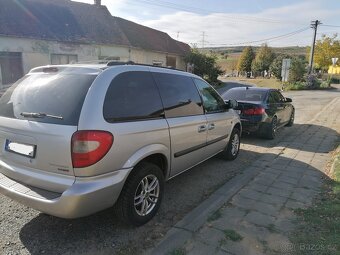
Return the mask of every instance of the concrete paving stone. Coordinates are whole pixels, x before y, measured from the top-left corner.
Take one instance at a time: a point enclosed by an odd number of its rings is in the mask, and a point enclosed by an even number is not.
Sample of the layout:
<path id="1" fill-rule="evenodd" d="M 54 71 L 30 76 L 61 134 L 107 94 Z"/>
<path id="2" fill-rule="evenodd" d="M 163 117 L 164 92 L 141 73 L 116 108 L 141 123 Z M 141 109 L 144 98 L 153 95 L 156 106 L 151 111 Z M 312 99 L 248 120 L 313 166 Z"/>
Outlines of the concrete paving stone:
<path id="1" fill-rule="evenodd" d="M 260 192 L 249 189 L 247 189 L 243 188 L 238 194 L 242 196 L 243 197 L 255 200 L 258 200 L 263 194 L 264 193 L 260 193 Z"/>
<path id="2" fill-rule="evenodd" d="M 245 187 L 245 188 L 256 191 L 264 193 L 262 192 L 265 192 L 269 187 L 269 186 L 261 184 L 258 184 L 253 182 L 249 184 Z"/>
<path id="3" fill-rule="evenodd" d="M 291 192 L 294 188 L 296 186 L 290 183 L 280 181 L 276 181 L 270 186 L 275 188 L 282 189 L 291 190 Z"/>
<path id="4" fill-rule="evenodd" d="M 201 228 L 197 234 L 195 235 L 195 239 L 198 241 L 210 246 L 218 247 L 220 244 L 221 240 L 225 239 L 224 238 L 224 233 L 221 231 L 217 229 L 205 225 L 205 226 Z"/>
<path id="5" fill-rule="evenodd" d="M 323 170 L 326 165 L 326 162 L 320 161 L 313 161 L 309 164 L 309 168 L 310 167 L 314 169 L 316 169 Z"/>
<path id="6" fill-rule="evenodd" d="M 278 158 L 272 162 L 275 164 L 283 166 L 286 166 L 291 163 L 292 159 L 290 158 L 278 157 L 280 158 Z"/>
<path id="7" fill-rule="evenodd" d="M 222 230 L 237 227 L 241 221 L 246 214 L 246 210 L 238 207 L 225 207 L 227 208 L 223 208 L 219 211 L 221 216 L 217 219 L 207 224 L 214 228 Z"/>
<path id="8" fill-rule="evenodd" d="M 285 197 L 289 197 L 292 192 L 291 190 L 280 189 L 272 187 L 270 187 L 267 191 L 266 193 L 272 195 L 280 196 Z"/>
<path id="9" fill-rule="evenodd" d="M 293 210 L 295 209 L 302 208 L 306 208 L 309 206 L 304 203 L 289 199 L 285 205 L 286 208 L 293 209 Z"/>
<path id="10" fill-rule="evenodd" d="M 266 155 L 261 156 L 259 160 L 264 161 L 271 162 L 278 156 L 274 154 L 264 154 Z"/>
<path id="11" fill-rule="evenodd" d="M 272 164 L 270 167 L 270 168 L 279 170 L 284 171 L 286 169 L 286 165 Z"/>
<path id="12" fill-rule="evenodd" d="M 289 241 L 288 237 L 282 234 L 276 233 L 274 233 L 270 235 L 266 241 L 268 245 L 269 250 L 276 252 L 277 252 L 280 254 L 288 254 L 289 250 L 287 249 L 291 249 L 292 245 L 293 244 Z"/>
<path id="13" fill-rule="evenodd" d="M 262 244 L 257 241 L 253 239 L 249 240 L 248 239 L 244 239 L 240 242 L 233 242 L 229 240 L 228 240 L 221 246 L 221 250 L 222 250 L 230 254 L 237 255 L 262 255 L 263 253 L 263 249 Z"/>
<path id="14" fill-rule="evenodd" d="M 308 168 L 304 173 L 304 175 L 308 175 L 313 176 L 319 178 L 323 178 L 321 177 L 325 176 L 325 172 L 324 174 L 321 170 L 312 168 Z"/>
<path id="15" fill-rule="evenodd" d="M 275 205 L 268 203 L 260 201 L 258 201 L 254 204 L 253 209 L 264 214 L 276 217 L 279 213 L 280 209 L 281 206 Z"/>
<path id="16" fill-rule="evenodd" d="M 231 253 L 224 251 L 223 250 L 218 248 L 216 252 L 216 253 L 213 254 L 215 255 L 233 255 Z"/>
<path id="17" fill-rule="evenodd" d="M 269 186 L 275 181 L 272 179 L 268 179 L 259 177 L 255 177 L 255 180 L 254 178 L 253 183 L 255 183 L 259 185 L 264 185 Z"/>
<path id="18" fill-rule="evenodd" d="M 279 232 L 287 234 L 291 232 L 295 229 L 296 225 L 292 220 L 288 219 L 284 219 L 278 218 L 280 219 L 275 220 L 274 225 L 274 230 Z"/>
<path id="19" fill-rule="evenodd" d="M 303 187 L 307 189 L 310 189 L 319 190 L 322 185 L 322 181 L 314 181 L 306 179 L 305 179 L 302 177 L 297 185 L 299 187 Z"/>
<path id="20" fill-rule="evenodd" d="M 290 177 L 284 174 L 280 175 L 282 176 L 279 176 L 277 180 L 275 181 L 284 182 L 295 185 L 298 184 L 301 179 L 301 178 L 299 179 Z"/>
<path id="21" fill-rule="evenodd" d="M 300 161 L 294 160 L 291 162 L 290 162 L 289 166 L 297 167 L 302 168 L 306 168 L 310 165 L 308 164 Z"/>
<path id="22" fill-rule="evenodd" d="M 301 178 L 302 178 L 303 174 L 302 170 L 301 172 L 286 171 L 288 172 L 281 173 L 283 174 L 280 177 L 280 181 L 285 182 L 287 181 L 282 181 L 282 178 L 286 178 L 287 177 L 291 179 L 293 179 L 296 181 L 291 181 L 287 183 L 290 183 L 292 185 L 296 185 Z"/>
<path id="23" fill-rule="evenodd" d="M 239 233 L 242 237 L 250 239 L 254 238 L 258 240 L 262 240 L 266 239 L 270 232 L 269 228 L 264 226 L 259 226 L 249 222 L 245 220 L 243 220 L 235 230 Z"/>
<path id="24" fill-rule="evenodd" d="M 278 207 L 280 207 L 284 205 L 288 199 L 288 197 L 279 196 L 270 194 L 264 194 L 260 199 L 261 202 L 268 203 L 274 205 Z"/>
<path id="25" fill-rule="evenodd" d="M 314 198 L 313 196 L 304 196 L 306 195 L 299 193 L 295 192 L 291 195 L 290 199 L 295 200 L 304 204 L 308 206 L 311 205 Z"/>
<path id="26" fill-rule="evenodd" d="M 268 215 L 255 211 L 251 211 L 250 213 L 245 216 L 244 220 L 259 226 L 269 227 L 268 226 L 274 223 L 275 219 L 274 217 Z"/>
<path id="27" fill-rule="evenodd" d="M 186 254 L 189 255 L 202 255 L 213 254 L 217 251 L 217 247 L 215 246 L 208 245 L 199 241 L 194 240 L 190 247 L 188 247 L 189 251 L 186 250 Z"/>
<path id="28" fill-rule="evenodd" d="M 256 201 L 252 199 L 245 198 L 237 194 L 238 195 L 234 196 L 231 202 L 233 205 L 244 209 L 251 209 Z"/>

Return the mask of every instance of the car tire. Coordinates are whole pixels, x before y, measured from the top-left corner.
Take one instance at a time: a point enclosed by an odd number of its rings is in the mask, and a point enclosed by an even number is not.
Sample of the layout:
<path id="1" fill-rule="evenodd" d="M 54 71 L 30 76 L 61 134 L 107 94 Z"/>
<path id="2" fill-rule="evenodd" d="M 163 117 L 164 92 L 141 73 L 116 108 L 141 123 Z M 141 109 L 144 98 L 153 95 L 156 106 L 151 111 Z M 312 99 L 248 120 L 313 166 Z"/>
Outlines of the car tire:
<path id="1" fill-rule="evenodd" d="M 278 117 L 274 116 L 271 123 L 270 123 L 268 127 L 267 132 L 265 135 L 266 138 L 269 139 L 275 139 L 277 132 L 277 118 Z"/>
<path id="2" fill-rule="evenodd" d="M 147 162 L 143 162 L 138 164 L 126 181 L 123 189 L 115 205 L 115 211 L 118 217 L 122 219 L 126 223 L 131 225 L 140 226 L 151 220 L 157 212 L 160 206 L 164 189 L 164 177 L 161 169 L 157 165 Z M 151 185 L 151 188 L 147 187 Z"/>
<path id="3" fill-rule="evenodd" d="M 289 127 L 293 125 L 295 117 L 295 110 L 293 109 L 288 123 L 285 125 Z"/>
<path id="4" fill-rule="evenodd" d="M 230 136 L 230 139 L 228 144 L 224 151 L 223 151 L 221 155 L 224 159 L 229 160 L 233 160 L 237 158 L 239 152 L 240 146 L 240 131 L 238 128 L 234 128 Z"/>

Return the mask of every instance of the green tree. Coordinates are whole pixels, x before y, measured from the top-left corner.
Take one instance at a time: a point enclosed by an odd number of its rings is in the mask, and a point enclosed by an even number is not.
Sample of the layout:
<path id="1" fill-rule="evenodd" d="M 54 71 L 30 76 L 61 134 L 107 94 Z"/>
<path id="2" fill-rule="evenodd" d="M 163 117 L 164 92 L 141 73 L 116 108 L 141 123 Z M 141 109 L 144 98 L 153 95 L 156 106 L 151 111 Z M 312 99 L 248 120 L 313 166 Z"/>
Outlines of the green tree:
<path id="1" fill-rule="evenodd" d="M 291 62 L 291 64 L 289 72 L 289 82 L 295 82 L 302 81 L 304 80 L 304 76 L 306 72 L 307 63 L 302 59 L 297 57 L 294 57 Z"/>
<path id="2" fill-rule="evenodd" d="M 283 78 L 281 77 L 282 65 L 283 59 L 287 59 L 285 58 L 291 59 L 292 57 L 290 55 L 286 54 L 280 54 L 274 59 L 269 68 L 270 71 L 272 75 L 276 77 L 276 78 L 280 80 Z"/>
<path id="3" fill-rule="evenodd" d="M 194 48 L 193 48 L 190 53 L 187 54 L 184 59 L 186 63 L 189 63 L 194 64 L 194 74 L 200 76 L 206 80 L 210 83 L 214 83 L 218 82 L 217 78 L 224 73 L 219 66 L 218 67 L 216 63 L 217 57 L 214 55 L 210 55 L 204 54 L 198 51 L 198 49 Z"/>
<path id="4" fill-rule="evenodd" d="M 244 48 L 240 57 L 237 64 L 237 70 L 240 72 L 250 72 L 251 70 L 251 66 L 253 59 L 254 61 L 255 55 L 253 50 L 250 46 Z"/>
<path id="5" fill-rule="evenodd" d="M 332 57 L 336 57 L 340 58 L 340 40 L 336 38 L 339 36 L 335 33 L 334 35 L 330 37 L 325 35 L 322 35 L 321 39 L 317 40 L 315 46 L 314 56 L 315 68 L 324 71 L 324 72 L 328 70 L 329 66 L 332 65 Z M 310 47 L 307 47 L 307 56 L 309 60 L 310 54 Z"/>
<path id="6" fill-rule="evenodd" d="M 269 48 L 267 44 L 265 44 L 261 46 L 261 47 L 256 55 L 256 56 L 252 64 L 252 71 L 256 72 L 269 71 L 269 68 L 271 64 L 275 57 L 275 56 L 270 47 Z"/>

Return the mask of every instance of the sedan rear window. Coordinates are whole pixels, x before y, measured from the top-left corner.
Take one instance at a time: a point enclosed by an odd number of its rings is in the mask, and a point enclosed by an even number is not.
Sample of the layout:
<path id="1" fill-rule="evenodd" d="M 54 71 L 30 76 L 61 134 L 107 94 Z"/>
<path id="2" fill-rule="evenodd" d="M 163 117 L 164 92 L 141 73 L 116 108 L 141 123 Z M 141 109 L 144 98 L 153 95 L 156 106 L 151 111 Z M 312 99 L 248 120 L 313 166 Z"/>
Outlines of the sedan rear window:
<path id="1" fill-rule="evenodd" d="M 266 97 L 267 91 L 265 90 L 260 90 L 242 89 L 243 90 L 236 89 L 232 89 L 222 95 L 224 96 L 222 96 L 224 100 L 228 100 L 233 99 L 239 101 L 264 101 Z"/>
<path id="2" fill-rule="evenodd" d="M 91 74 L 64 72 L 51 72 L 49 73 L 30 73 L 18 81 L 10 88 L 6 92 L 0 99 L 0 116 L 9 118 L 20 119 L 24 119 L 46 123 L 66 125 L 77 125 L 78 123 L 81 110 L 87 92 L 97 75 Z"/>

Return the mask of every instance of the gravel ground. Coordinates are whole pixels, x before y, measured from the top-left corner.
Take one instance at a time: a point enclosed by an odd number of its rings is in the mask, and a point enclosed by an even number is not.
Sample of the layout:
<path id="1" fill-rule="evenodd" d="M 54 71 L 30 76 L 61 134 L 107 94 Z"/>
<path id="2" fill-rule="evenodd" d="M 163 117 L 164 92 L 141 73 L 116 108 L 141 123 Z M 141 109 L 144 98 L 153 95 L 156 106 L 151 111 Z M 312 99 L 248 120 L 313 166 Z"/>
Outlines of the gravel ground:
<path id="1" fill-rule="evenodd" d="M 313 92 L 291 92 L 286 95 L 299 100 L 294 103 L 298 112 L 296 122 L 298 123 L 291 128 L 283 128 L 279 133 L 277 139 L 270 141 L 252 137 L 243 137 L 243 142 L 239 156 L 235 161 L 229 162 L 215 157 L 168 182 L 165 187 L 165 196 L 159 212 L 154 219 L 144 226 L 136 228 L 123 225 L 113 216 L 113 210 L 109 209 L 91 216 L 75 220 L 65 220 L 44 214 L 10 200 L 6 196 L 0 195 L 0 254 L 139 254 L 156 244 L 174 224 L 206 198 L 220 186 L 236 175 L 242 174 L 242 170 L 262 153 L 269 151 L 277 143 L 284 140 L 286 135 L 298 128 L 302 128 L 306 121 L 311 119 L 334 97 L 339 96 L 339 92 L 317 91 Z"/>

